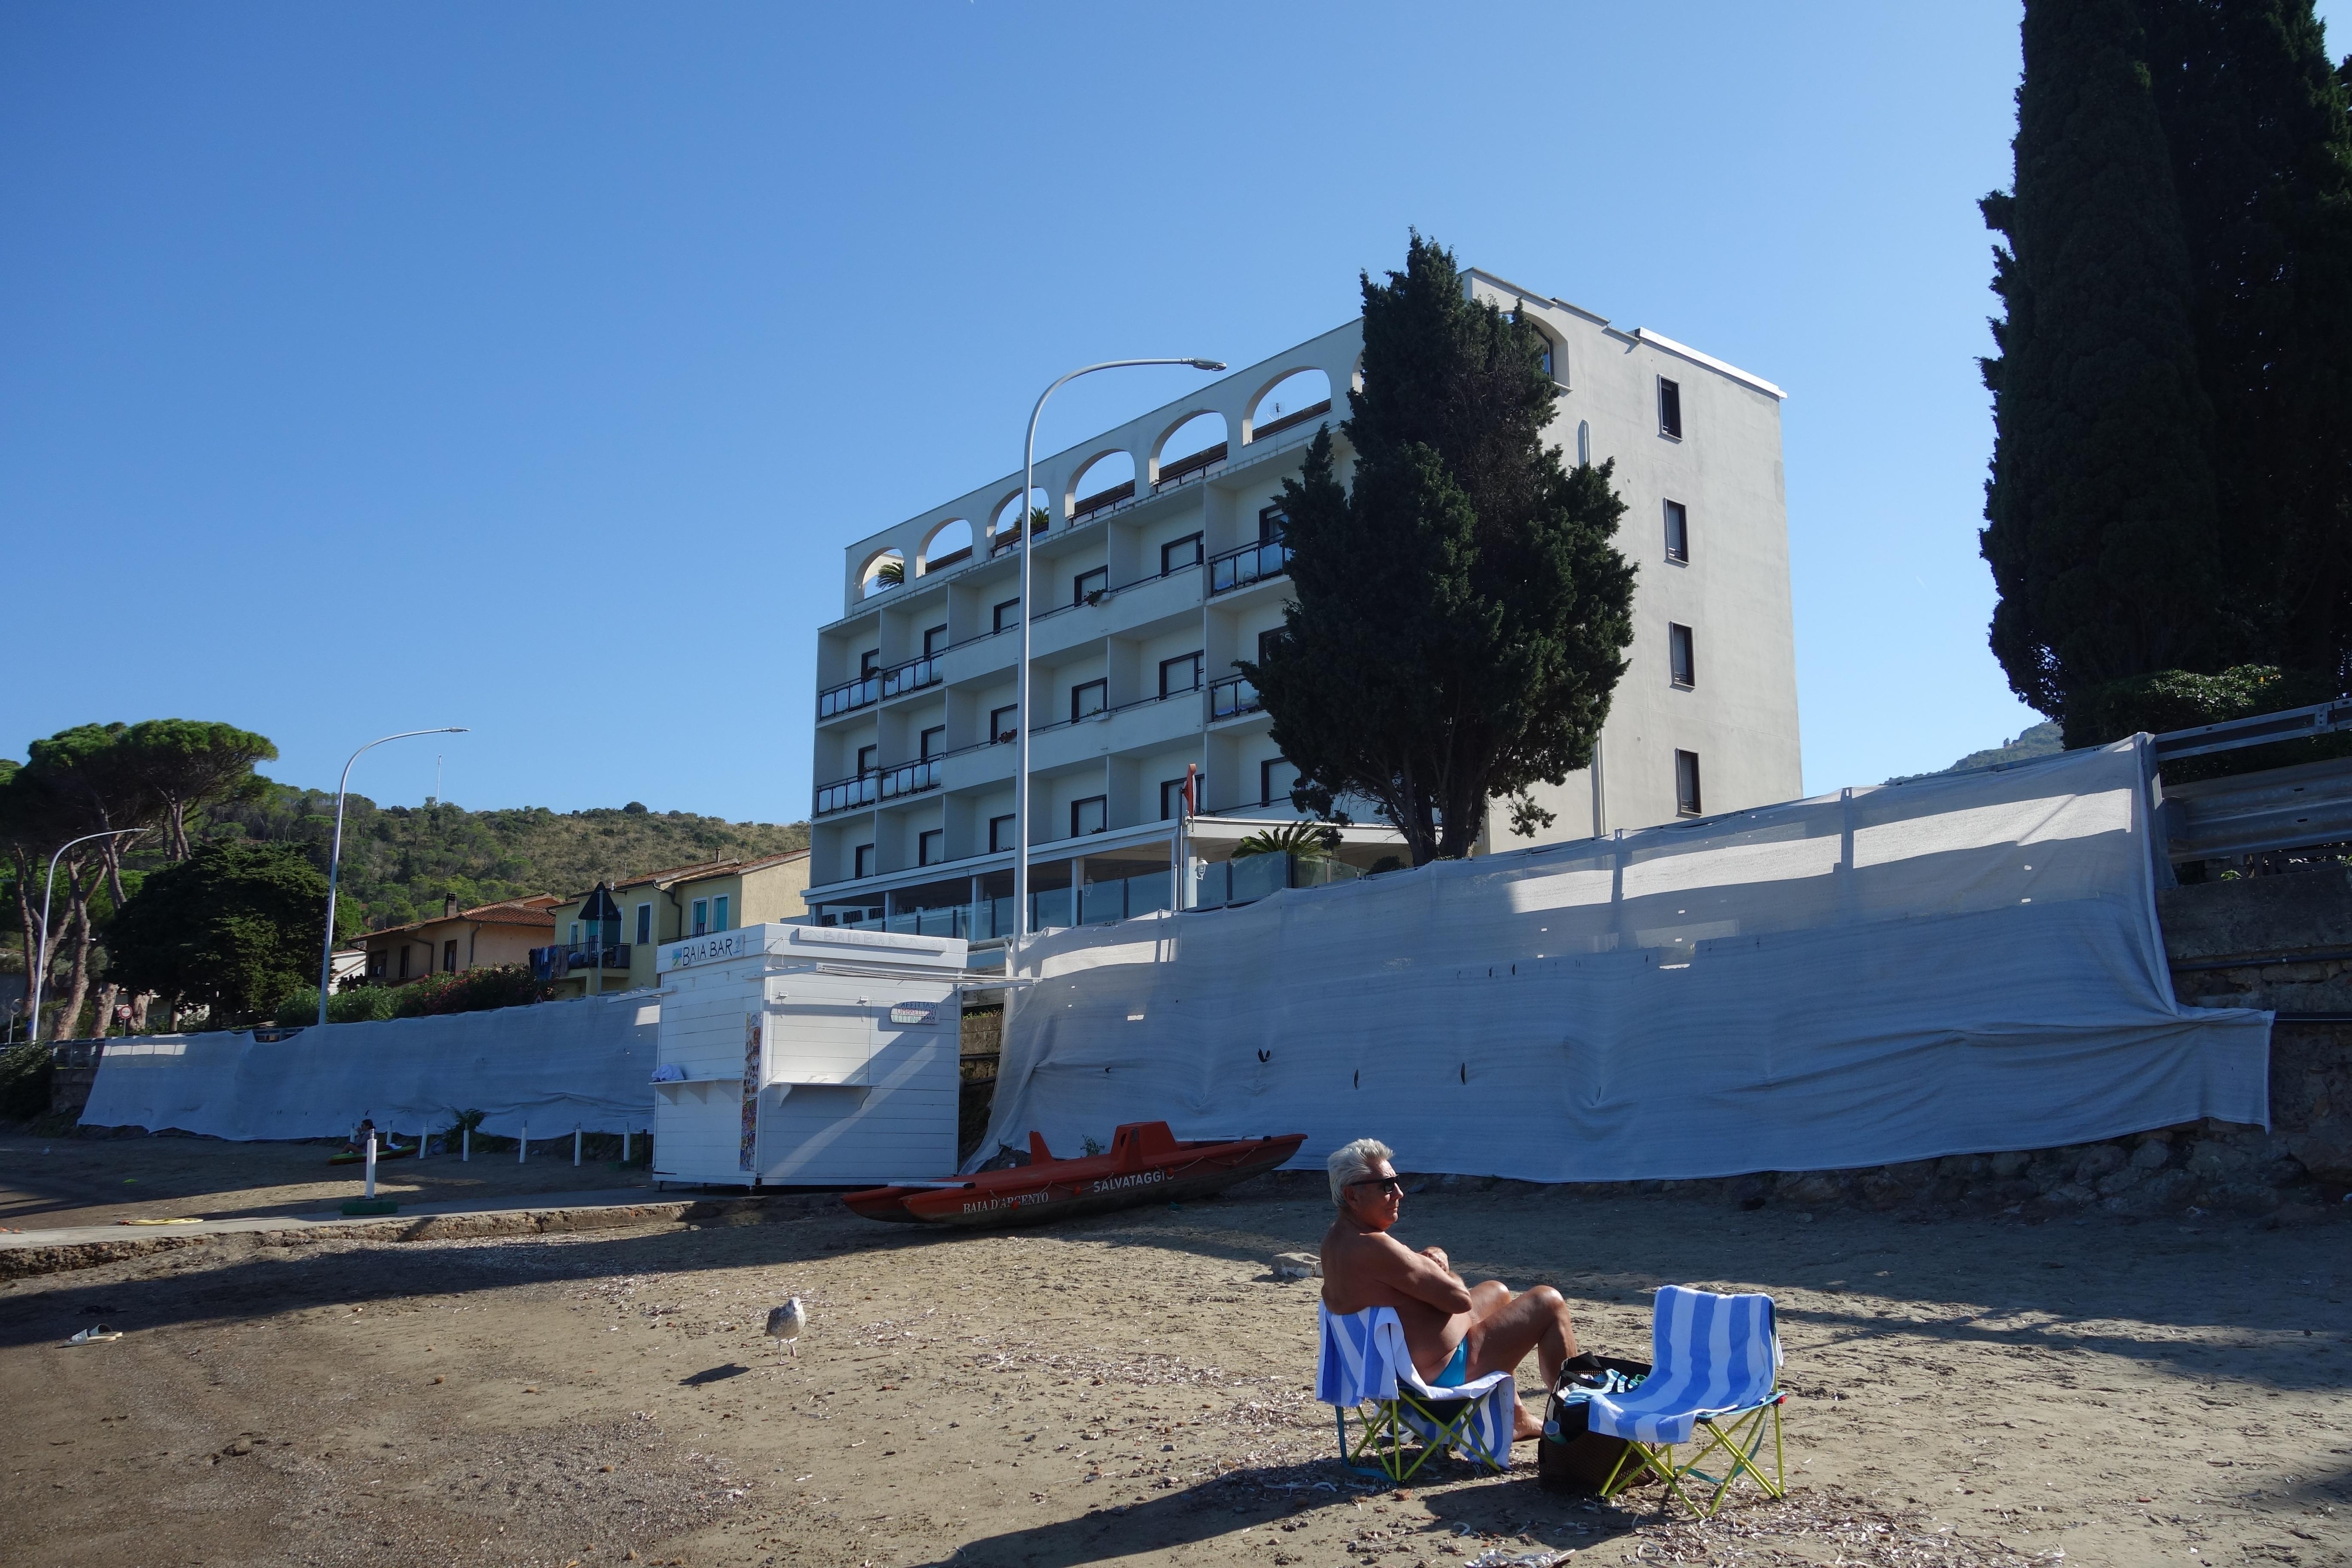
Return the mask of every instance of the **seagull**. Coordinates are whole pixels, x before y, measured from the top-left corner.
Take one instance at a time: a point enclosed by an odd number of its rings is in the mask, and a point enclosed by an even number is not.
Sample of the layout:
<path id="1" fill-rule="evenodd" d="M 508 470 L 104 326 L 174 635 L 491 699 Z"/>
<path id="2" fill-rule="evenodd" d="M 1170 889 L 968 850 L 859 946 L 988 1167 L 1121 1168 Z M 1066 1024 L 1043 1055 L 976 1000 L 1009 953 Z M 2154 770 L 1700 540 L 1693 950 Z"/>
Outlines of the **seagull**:
<path id="1" fill-rule="evenodd" d="M 772 1310 L 768 1317 L 764 1332 L 769 1339 L 792 1344 L 793 1353 L 796 1357 L 797 1350 L 796 1342 L 807 1323 L 807 1313 L 800 1299 L 795 1296 Z"/>

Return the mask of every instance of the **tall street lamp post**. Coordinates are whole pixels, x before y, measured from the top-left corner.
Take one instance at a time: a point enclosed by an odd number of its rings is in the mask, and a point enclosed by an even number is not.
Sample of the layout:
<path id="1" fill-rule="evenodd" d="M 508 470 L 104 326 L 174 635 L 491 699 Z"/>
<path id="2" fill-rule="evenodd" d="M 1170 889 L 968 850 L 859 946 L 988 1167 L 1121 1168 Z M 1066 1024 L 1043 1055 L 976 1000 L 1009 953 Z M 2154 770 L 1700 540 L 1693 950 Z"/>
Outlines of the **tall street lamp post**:
<path id="1" fill-rule="evenodd" d="M 49 859 L 45 887 L 38 948 L 39 960 L 35 971 L 31 996 L 31 1023 L 30 1044 L 39 1040 L 41 994 L 46 974 L 48 946 L 51 897 L 55 871 L 58 859 L 66 850 L 79 843 L 121 836 L 136 836 L 148 831 L 144 827 L 116 830 L 105 830 L 83 836 L 60 846 Z"/>
<path id="2" fill-rule="evenodd" d="M 1019 733 L 1016 769 L 1016 858 L 1014 871 L 1014 926 L 1007 954 L 1006 979 L 1016 977 L 1021 948 L 1030 928 L 1029 878 L 1031 813 L 1029 794 L 1031 742 L 1033 725 L 1031 679 L 1032 633 L 1031 499 L 1034 489 L 1034 457 L 1035 435 L 1042 410 L 1055 391 L 1080 376 L 1107 369 L 1137 366 L 1186 366 L 1213 373 L 1226 370 L 1225 363 L 1202 358 L 1148 358 L 1103 362 L 1071 371 L 1048 386 L 1038 399 L 1028 426 L 1024 454 L 1024 483 L 1018 501 L 1016 528 L 1020 537 L 1020 645 L 1018 661 Z M 1139 495 L 1145 476 L 1137 474 Z"/>
<path id="3" fill-rule="evenodd" d="M 387 735 L 360 747 L 348 759 L 338 787 L 333 837 L 330 864 L 330 887 L 319 994 L 318 1024 L 326 1026 L 331 985 L 339 877 L 340 850 L 349 773 L 359 756 L 368 750 L 394 740 L 430 734 L 467 732 L 467 727 L 443 727 Z"/>

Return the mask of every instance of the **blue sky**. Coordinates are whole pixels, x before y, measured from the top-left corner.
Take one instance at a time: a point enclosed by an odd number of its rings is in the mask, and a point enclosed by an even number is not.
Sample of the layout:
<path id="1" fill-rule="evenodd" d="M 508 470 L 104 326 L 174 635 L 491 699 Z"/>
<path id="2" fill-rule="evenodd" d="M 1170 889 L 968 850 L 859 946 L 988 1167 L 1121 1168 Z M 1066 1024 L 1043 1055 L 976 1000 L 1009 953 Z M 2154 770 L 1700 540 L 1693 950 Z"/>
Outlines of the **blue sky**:
<path id="1" fill-rule="evenodd" d="M 2036 721 L 2010 696 L 1982 636 L 1993 595 L 1974 544 L 1990 427 L 1973 359 L 1987 349 L 1989 245 L 1973 198 L 2007 180 L 2018 13 L 2006 5 L 129 5 L 17 3 L 0 11 L 0 516 L 16 636 L 0 752 L 78 721 L 174 715 L 230 720 L 278 741 L 277 777 L 329 787 L 352 746 L 390 730 L 464 723 L 473 733 L 371 752 L 353 786 L 388 804 L 442 793 L 468 807 L 623 804 L 780 821 L 807 815 L 814 626 L 835 615 L 840 546 L 1012 468 L 1035 389 L 1075 363 L 1138 353 L 1257 359 L 1351 315 L 1359 268 L 1396 266 L 1412 224 L 1496 273 L 1710 352 L 1782 384 L 1807 789 L 1937 767 Z M 1041 440 L 1055 447 L 1175 395 L 1191 372 L 1097 376 L 1056 401 Z"/>

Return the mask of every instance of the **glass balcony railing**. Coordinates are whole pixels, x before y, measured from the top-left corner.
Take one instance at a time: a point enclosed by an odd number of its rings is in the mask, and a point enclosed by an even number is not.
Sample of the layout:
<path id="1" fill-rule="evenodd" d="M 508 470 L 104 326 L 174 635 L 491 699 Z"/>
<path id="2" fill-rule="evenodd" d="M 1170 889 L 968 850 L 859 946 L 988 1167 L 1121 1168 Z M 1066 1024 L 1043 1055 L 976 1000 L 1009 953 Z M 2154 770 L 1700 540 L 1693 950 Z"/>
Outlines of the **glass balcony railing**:
<path id="1" fill-rule="evenodd" d="M 1261 710 L 1262 705 L 1257 689 L 1246 678 L 1235 676 L 1213 683 L 1210 688 L 1210 715 L 1212 722 Z"/>
<path id="2" fill-rule="evenodd" d="M 937 684 L 942 678 L 936 658 L 924 657 L 824 689 L 818 694 L 818 719 L 823 720 L 874 704 L 877 701 Z"/>
<path id="3" fill-rule="evenodd" d="M 592 943 L 573 944 L 567 943 L 529 950 L 529 961 L 535 978 L 542 981 L 563 978 L 567 974 L 593 969 L 627 971 L 631 963 L 631 946 L 625 944 L 599 946 Z"/>
<path id="4" fill-rule="evenodd" d="M 884 801 L 925 793 L 940 784 L 940 759 L 936 757 L 911 762 L 822 785 L 814 793 L 814 811 L 819 816 L 876 805 Z"/>
<path id="5" fill-rule="evenodd" d="M 1076 889 L 1067 887 L 1031 894 L 1032 931 L 1112 921 L 1173 908 L 1173 873 L 1158 871 L 1129 878 L 1095 882 Z M 1013 933 L 1013 898 L 1003 896 L 958 905 L 883 913 L 845 908 L 826 911 L 826 923 L 908 934 L 954 936 L 972 942 L 1007 937 Z"/>
<path id="6" fill-rule="evenodd" d="M 1308 888 L 1359 879 L 1365 874 L 1360 868 L 1332 858 L 1267 853 L 1219 863 L 1204 863 L 1196 867 L 1192 909 L 1205 909 L 1246 904 L 1286 888 Z"/>
<path id="7" fill-rule="evenodd" d="M 1285 540 L 1276 538 L 1213 557 L 1209 563 L 1211 574 L 1208 592 L 1212 597 L 1284 573 L 1292 553 Z"/>

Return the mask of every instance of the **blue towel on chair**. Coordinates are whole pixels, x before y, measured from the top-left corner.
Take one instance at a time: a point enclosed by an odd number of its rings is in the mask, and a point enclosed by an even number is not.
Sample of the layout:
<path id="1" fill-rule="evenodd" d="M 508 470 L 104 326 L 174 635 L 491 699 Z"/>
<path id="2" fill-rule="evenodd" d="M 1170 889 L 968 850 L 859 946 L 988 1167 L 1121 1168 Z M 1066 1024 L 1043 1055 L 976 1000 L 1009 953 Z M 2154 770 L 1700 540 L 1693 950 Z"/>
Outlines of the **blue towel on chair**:
<path id="1" fill-rule="evenodd" d="M 1771 1397 L 1780 1360 L 1770 1296 L 1760 1294 L 1719 1295 L 1682 1287 L 1665 1287 L 1658 1290 L 1654 1317 L 1653 1372 L 1637 1388 L 1621 1394 L 1593 1394 L 1587 1402 L 1589 1430 L 1643 1443 L 1684 1443 L 1700 1419 L 1750 1409 Z"/>
<path id="2" fill-rule="evenodd" d="M 1457 1385 L 1434 1387 L 1423 1381 L 1409 1356 L 1401 1322 L 1393 1308 L 1377 1307 L 1341 1316 L 1318 1302 L 1321 1342 L 1317 1385 L 1317 1399 L 1345 1408 L 1369 1400 L 1395 1401 L 1404 1390 L 1427 1400 L 1469 1400 L 1476 1403 L 1468 1428 L 1490 1454 L 1508 1463 L 1516 1405 L 1515 1381 L 1509 1372 L 1496 1372 Z M 1406 1407 L 1403 1419 L 1426 1437 L 1435 1436 L 1433 1426 Z"/>

